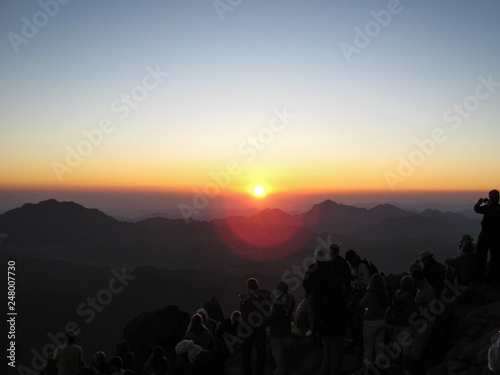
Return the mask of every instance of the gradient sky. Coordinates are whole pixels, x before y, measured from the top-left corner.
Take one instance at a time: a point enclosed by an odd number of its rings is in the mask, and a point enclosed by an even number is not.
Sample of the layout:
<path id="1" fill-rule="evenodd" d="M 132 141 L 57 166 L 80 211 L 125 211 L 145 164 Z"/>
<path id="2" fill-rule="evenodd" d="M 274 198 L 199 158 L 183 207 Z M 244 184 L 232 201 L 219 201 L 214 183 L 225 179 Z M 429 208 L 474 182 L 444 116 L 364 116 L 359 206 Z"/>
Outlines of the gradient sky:
<path id="1" fill-rule="evenodd" d="M 151 190 L 158 192 L 200 192 L 217 184 L 218 194 L 249 191 L 255 184 L 262 184 L 269 194 L 296 191 L 316 193 L 373 190 L 383 193 L 428 190 L 488 190 L 499 187 L 500 93 L 500 3 L 496 1 L 271 1 L 249 0 L 193 1 L 67 1 L 44 0 L 0 3 L 0 103 L 0 189 L 44 189 L 51 190 L 106 189 Z M 93 145 L 83 133 L 94 135 Z"/>

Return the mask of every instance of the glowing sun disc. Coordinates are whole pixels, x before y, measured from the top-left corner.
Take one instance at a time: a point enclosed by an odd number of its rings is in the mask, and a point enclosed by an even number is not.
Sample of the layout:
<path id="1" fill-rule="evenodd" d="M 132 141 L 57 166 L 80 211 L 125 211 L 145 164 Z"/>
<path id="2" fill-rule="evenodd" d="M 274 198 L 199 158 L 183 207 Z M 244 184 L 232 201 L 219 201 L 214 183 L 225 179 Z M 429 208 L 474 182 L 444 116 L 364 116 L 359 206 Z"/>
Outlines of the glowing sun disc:
<path id="1" fill-rule="evenodd" d="M 259 185 L 258 185 L 254 187 L 254 194 L 257 196 L 262 196 L 264 193 L 265 192 L 263 187 Z"/>

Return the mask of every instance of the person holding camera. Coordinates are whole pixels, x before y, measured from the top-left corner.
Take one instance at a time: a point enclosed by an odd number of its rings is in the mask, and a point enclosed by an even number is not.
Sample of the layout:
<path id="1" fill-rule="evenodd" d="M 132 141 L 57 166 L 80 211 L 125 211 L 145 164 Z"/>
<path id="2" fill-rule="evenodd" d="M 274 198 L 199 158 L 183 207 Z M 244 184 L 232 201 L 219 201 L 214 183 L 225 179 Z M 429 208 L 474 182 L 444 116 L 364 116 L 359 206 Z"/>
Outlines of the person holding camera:
<path id="1" fill-rule="evenodd" d="M 487 282 L 495 286 L 499 285 L 500 265 L 500 207 L 499 202 L 500 198 L 500 194 L 498 190 L 491 190 L 489 193 L 489 198 L 480 198 L 474 206 L 474 212 L 484 215 L 481 224 L 481 231 L 478 238 L 476 254 L 476 282 L 481 283 Z M 486 276 L 486 265 L 488 250 L 490 251 L 490 260 L 488 274 Z"/>

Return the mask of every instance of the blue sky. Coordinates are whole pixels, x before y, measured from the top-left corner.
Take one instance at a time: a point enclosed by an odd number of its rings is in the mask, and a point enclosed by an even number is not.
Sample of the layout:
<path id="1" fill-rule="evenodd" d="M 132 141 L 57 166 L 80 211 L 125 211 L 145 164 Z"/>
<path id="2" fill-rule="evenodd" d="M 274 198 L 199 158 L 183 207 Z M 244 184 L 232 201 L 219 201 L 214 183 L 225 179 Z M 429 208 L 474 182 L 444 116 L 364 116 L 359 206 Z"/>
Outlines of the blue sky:
<path id="1" fill-rule="evenodd" d="M 220 170 L 231 160 L 238 160 L 244 170 L 232 179 L 229 190 L 240 191 L 248 184 L 265 181 L 270 191 L 404 190 L 463 189 L 485 190 L 499 185 L 500 177 L 492 173 L 497 166 L 500 105 L 500 51 L 497 40 L 500 30 L 500 4 L 496 1 L 235 1 L 70 1 L 64 5 L 54 1 L 36 2 L 3 2 L 0 6 L 0 60 L 0 99 L 3 104 L 0 116 L 0 184 L 5 188 L 85 189 L 96 188 L 158 189 L 187 191 L 207 183 L 209 172 Z M 296 117 L 279 133 L 247 164 L 237 146 L 269 125 L 275 112 L 285 109 Z M 103 119 L 111 119 L 113 130 L 73 167 L 66 162 L 68 152 L 85 139 L 81 132 L 97 128 Z M 136 92 L 146 94 L 123 117 L 112 105 L 141 85 L 152 69 L 165 74 L 154 89 Z M 400 164 L 418 150 L 415 141 L 429 138 L 436 128 L 442 129 L 441 140 L 408 174 L 401 174 Z M 467 98 L 475 95 L 477 86 L 489 81 L 495 84 L 479 91 L 488 98 L 467 102 L 474 109 L 447 122 L 443 116 Z M 357 29 L 372 35 L 367 46 L 356 44 Z M 25 19 L 35 25 L 37 35 L 26 37 Z M 358 49 L 347 58 L 340 45 L 348 44 Z M 56 173 L 53 163 L 66 166 L 66 171 Z M 16 46 L 14 34 L 28 42 Z"/>

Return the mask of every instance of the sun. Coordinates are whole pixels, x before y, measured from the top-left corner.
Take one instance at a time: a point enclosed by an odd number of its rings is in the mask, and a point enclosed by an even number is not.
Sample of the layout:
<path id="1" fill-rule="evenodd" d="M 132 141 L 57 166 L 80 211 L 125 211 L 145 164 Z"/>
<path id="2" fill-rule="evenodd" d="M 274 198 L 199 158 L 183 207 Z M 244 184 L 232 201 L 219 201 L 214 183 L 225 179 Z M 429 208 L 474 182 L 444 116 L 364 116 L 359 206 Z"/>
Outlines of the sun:
<path id="1" fill-rule="evenodd" d="M 254 190 L 254 194 L 258 197 L 262 197 L 263 196 L 265 192 L 264 188 L 260 185 L 256 185 L 258 186 L 255 186 L 253 192 Z"/>

